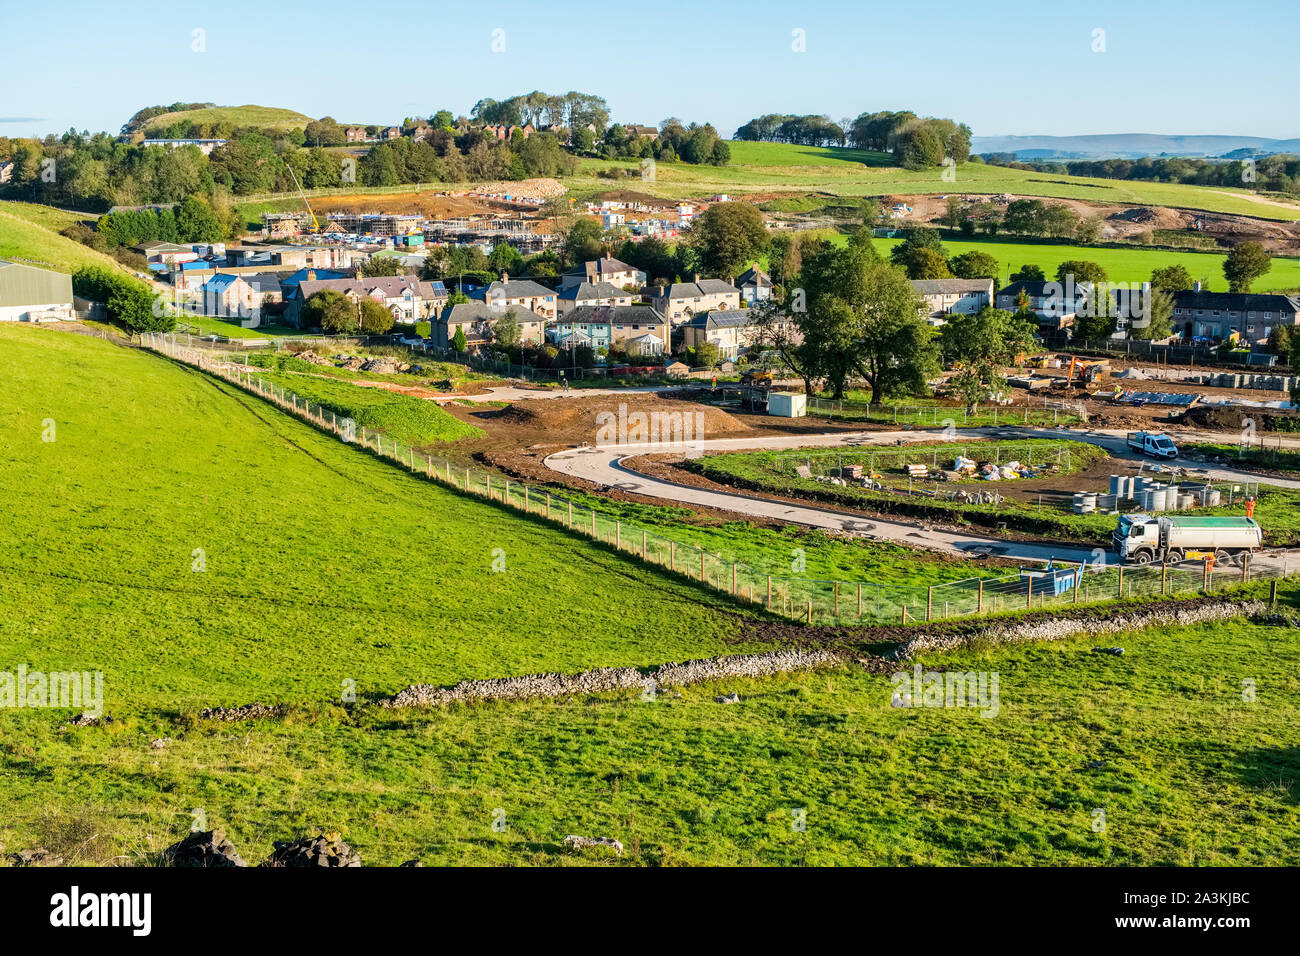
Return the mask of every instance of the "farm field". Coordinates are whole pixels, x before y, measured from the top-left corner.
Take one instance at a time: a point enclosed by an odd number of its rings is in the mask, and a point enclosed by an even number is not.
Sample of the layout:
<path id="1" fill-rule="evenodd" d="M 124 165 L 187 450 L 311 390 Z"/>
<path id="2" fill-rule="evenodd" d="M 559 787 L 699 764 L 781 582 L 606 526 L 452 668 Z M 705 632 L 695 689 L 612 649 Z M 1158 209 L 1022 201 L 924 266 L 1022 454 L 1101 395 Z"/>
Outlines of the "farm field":
<path id="1" fill-rule="evenodd" d="M 657 163 L 654 182 L 637 182 L 636 188 L 656 195 L 674 198 L 700 197 L 718 193 L 741 195 L 752 192 L 824 192 L 842 196 L 862 196 L 928 194 L 1002 194 L 1177 207 L 1284 220 L 1300 220 L 1300 204 L 1261 200 L 1247 191 L 1178 184 L 1076 177 L 971 163 L 957 167 L 955 181 L 944 181 L 941 169 L 910 171 L 887 164 L 884 154 L 783 144 L 730 141 L 731 163 L 724 167 L 698 166 L 682 163 Z M 585 159 L 578 176 L 566 181 L 580 196 L 610 188 L 611 180 L 598 177 L 600 170 L 633 166 L 635 162 Z"/>
<path id="2" fill-rule="evenodd" d="M 6 584 L 0 595 L 0 632 L 12 658 L 45 669 L 104 670 L 108 711 L 118 717 L 150 708 L 189 713 L 204 706 L 336 698 L 343 678 L 356 679 L 360 696 L 394 692 L 408 684 L 691 658 L 758 646 L 748 635 L 758 620 L 719 596 L 626 560 L 544 524 L 428 483 L 303 425 L 258 399 L 156 356 L 75 334 L 0 326 L 0 425 L 7 437 L 0 465 L 6 521 L 0 535 Z M 55 441 L 41 441 L 46 419 L 54 421 Z"/>
<path id="3" fill-rule="evenodd" d="M 177 725 L 159 717 L 70 732 L 44 720 L 0 740 L 6 815 L 0 834 L 9 846 L 41 844 L 81 862 L 142 862 L 187 831 L 197 807 L 250 861 L 263 858 L 285 833 L 337 830 L 371 866 L 420 859 L 426 864 L 667 866 L 674 865 L 1294 865 L 1298 863 L 1300 732 L 1300 653 L 1291 628 L 1234 623 L 1127 632 L 1124 657 L 1096 654 L 1093 638 L 932 655 L 922 663 L 929 671 L 996 672 L 1000 686 L 996 717 L 965 708 L 892 709 L 890 677 L 854 667 L 764 680 L 731 680 L 658 695 L 596 696 L 577 700 L 452 706 L 445 710 L 351 711 L 325 706 L 242 725 Z M 614 836 L 626 854 L 565 851 L 560 844 L 569 833 Z M 1246 677 L 1259 689 L 1253 703 L 1242 702 Z M 805 811 L 806 831 L 792 827 L 796 809 Z M 162 750 L 147 745 L 158 733 L 171 739 Z M 1105 832 L 1093 831 L 1098 808 L 1105 813 Z M 730 692 L 740 701 L 724 706 L 715 698 Z"/>

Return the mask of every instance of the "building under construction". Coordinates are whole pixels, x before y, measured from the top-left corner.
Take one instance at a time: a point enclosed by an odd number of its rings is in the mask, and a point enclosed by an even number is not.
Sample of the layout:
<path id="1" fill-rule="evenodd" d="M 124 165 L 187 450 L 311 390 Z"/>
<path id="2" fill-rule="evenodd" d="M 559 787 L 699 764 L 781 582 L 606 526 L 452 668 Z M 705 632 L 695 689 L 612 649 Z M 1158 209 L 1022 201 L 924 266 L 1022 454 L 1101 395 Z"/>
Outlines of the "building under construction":
<path id="1" fill-rule="evenodd" d="M 526 255 L 542 251 L 554 243 L 557 237 L 553 234 L 535 232 L 537 220 L 520 217 L 496 217 L 481 216 L 433 220 L 425 222 L 424 231 L 426 241 L 447 244 L 476 244 L 495 245 L 505 241 Z"/>

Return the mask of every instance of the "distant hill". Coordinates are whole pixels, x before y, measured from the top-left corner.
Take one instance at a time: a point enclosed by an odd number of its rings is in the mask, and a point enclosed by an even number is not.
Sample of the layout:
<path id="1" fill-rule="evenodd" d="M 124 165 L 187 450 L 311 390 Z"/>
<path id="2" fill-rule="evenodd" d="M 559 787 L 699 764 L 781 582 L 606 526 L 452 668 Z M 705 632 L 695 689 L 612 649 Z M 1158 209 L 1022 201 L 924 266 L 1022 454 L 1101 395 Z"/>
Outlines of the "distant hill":
<path id="1" fill-rule="evenodd" d="M 238 106 L 222 106 L 164 113 L 147 120 L 142 127 L 147 136 L 181 121 L 200 123 L 228 122 L 237 127 L 250 126 L 281 130 L 305 128 L 312 118 L 293 110 L 253 105 Z"/>
<path id="2" fill-rule="evenodd" d="M 1020 159 L 1084 159 L 1137 158 L 1162 155 L 1198 157 L 1219 157 L 1235 151 L 1249 150 L 1251 155 L 1300 152 L 1300 138 L 1282 140 L 1263 137 L 1221 135 L 1171 135 L 1130 133 L 1126 134 L 1102 134 L 1071 136 L 974 136 L 971 149 L 977 153 L 1015 153 Z"/>

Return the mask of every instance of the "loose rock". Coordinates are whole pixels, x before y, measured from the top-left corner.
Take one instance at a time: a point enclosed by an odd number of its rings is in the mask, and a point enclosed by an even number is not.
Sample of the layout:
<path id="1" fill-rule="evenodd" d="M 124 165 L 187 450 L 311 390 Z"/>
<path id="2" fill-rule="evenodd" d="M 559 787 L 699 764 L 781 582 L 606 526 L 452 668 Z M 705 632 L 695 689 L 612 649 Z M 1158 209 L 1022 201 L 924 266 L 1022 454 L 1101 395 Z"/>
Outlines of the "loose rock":
<path id="1" fill-rule="evenodd" d="M 564 841 L 564 847 L 571 849 L 578 850 L 597 847 L 607 847 L 614 850 L 617 856 L 622 857 L 624 848 L 621 842 L 613 838 L 605 837 L 588 837 L 577 835 L 568 835 Z"/>
<path id="2" fill-rule="evenodd" d="M 236 867 L 247 867 L 246 863 L 221 830 L 193 833 L 166 849 L 163 854 L 163 858 L 167 865 L 178 867 L 215 868 Z"/>
<path id="3" fill-rule="evenodd" d="M 322 834 L 315 837 L 307 837 L 294 841 L 274 842 L 274 851 L 264 865 L 272 867 L 358 867 L 362 865 L 358 854 L 336 834 Z"/>

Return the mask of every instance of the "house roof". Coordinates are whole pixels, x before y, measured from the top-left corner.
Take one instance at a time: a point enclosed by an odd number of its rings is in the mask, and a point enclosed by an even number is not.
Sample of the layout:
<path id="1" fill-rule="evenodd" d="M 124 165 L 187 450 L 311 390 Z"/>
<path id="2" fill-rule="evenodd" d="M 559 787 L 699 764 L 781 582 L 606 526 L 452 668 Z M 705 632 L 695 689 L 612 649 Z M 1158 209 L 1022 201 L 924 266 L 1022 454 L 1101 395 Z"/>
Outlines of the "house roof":
<path id="1" fill-rule="evenodd" d="M 242 276 L 231 274 L 217 273 L 206 280 L 203 284 L 202 289 L 207 293 L 222 294 L 236 282 L 240 280 Z"/>
<path id="2" fill-rule="evenodd" d="M 577 301 L 587 299 L 627 298 L 630 294 L 608 282 L 591 283 L 583 281 L 575 285 L 569 286 L 558 293 L 560 299 Z"/>
<path id="3" fill-rule="evenodd" d="M 693 316 L 686 325 L 691 328 L 704 329 L 714 329 L 747 327 L 752 324 L 753 310 L 714 310 Z"/>
<path id="4" fill-rule="evenodd" d="M 256 291 L 261 293 L 274 292 L 280 292 L 282 287 L 280 276 L 273 273 L 255 273 L 241 276 Z"/>
<path id="5" fill-rule="evenodd" d="M 739 276 L 736 281 L 737 287 L 743 287 L 747 285 L 766 286 L 772 286 L 773 284 L 771 277 L 755 265 L 751 267 Z"/>
<path id="6" fill-rule="evenodd" d="M 1037 281 L 1019 280 L 997 290 L 998 297 L 1007 296 L 1016 297 L 1023 291 L 1032 298 L 1040 298 L 1050 296 L 1064 296 L 1064 284 L 1053 281 Z M 1085 282 L 1074 285 L 1078 294 L 1085 293 L 1092 285 Z"/>
<path id="7" fill-rule="evenodd" d="M 640 305 L 626 306 L 579 306 L 564 315 L 560 321 L 570 323 L 625 325 L 631 324 L 646 325 L 665 325 L 668 321 L 662 313 L 650 306 Z"/>
<path id="8" fill-rule="evenodd" d="M 1300 298 L 1273 293 L 1221 293 L 1189 290 L 1175 293 L 1173 297 L 1175 307 L 1207 310 L 1300 312 Z"/>
<path id="9" fill-rule="evenodd" d="M 989 278 L 968 279 L 950 278 L 949 279 L 909 280 L 912 287 L 916 292 L 922 295 L 941 294 L 958 294 L 970 292 L 988 292 L 991 287 L 993 280 Z"/>
<path id="10" fill-rule="evenodd" d="M 671 299 L 690 298 L 711 294 L 723 294 L 730 293 L 739 294 L 739 290 L 728 282 L 718 279 L 701 279 L 696 282 L 682 283 L 675 283 L 665 288 L 663 297 Z"/>
<path id="11" fill-rule="evenodd" d="M 512 307 L 508 309 L 494 309 L 481 300 L 472 300 L 467 303 L 459 303 L 445 307 L 438 320 L 450 324 L 483 320 L 494 323 L 513 311 L 520 322 L 543 322 L 547 318 L 534 310 Z"/>
<path id="12" fill-rule="evenodd" d="M 555 296 L 555 292 L 531 280 L 523 279 L 516 279 L 505 281 L 495 281 L 488 286 L 485 295 L 489 297 L 546 297 Z"/>
<path id="13" fill-rule="evenodd" d="M 418 298 L 435 299 L 446 297 L 446 291 L 441 285 L 407 276 L 374 277 L 304 280 L 298 283 L 298 295 L 304 299 L 324 289 L 331 289 L 347 295 L 368 296 L 376 289 L 381 290 L 386 298 L 400 298 L 409 287 Z"/>

